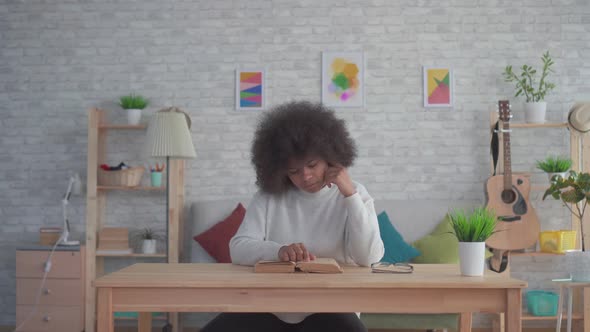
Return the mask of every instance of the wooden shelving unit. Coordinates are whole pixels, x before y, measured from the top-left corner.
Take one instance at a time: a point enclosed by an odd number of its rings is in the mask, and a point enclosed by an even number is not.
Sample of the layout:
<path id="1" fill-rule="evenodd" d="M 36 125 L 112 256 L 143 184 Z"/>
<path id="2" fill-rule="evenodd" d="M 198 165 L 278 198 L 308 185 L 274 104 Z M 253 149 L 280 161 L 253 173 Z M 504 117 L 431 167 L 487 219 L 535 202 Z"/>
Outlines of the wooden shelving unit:
<path id="1" fill-rule="evenodd" d="M 572 165 L 572 169 L 577 172 L 583 171 L 586 172 L 590 171 L 590 137 L 587 135 L 580 136 L 570 131 L 568 133 L 570 141 L 570 157 L 573 161 Z M 529 129 L 539 128 L 543 129 L 560 128 L 567 130 L 568 126 L 566 122 L 527 123 L 526 123 L 510 122 L 510 129 L 516 128 Z M 503 150 L 500 148 L 498 159 L 497 174 L 503 174 Z M 571 220 L 571 229 L 580 230 L 580 221 L 576 216 L 572 215 Z M 493 128 L 498 118 L 497 112 L 491 112 L 490 117 L 490 132 L 493 132 Z M 548 188 L 547 186 L 535 185 L 531 185 L 531 191 L 536 191 L 543 192 Z M 585 228 L 590 227 L 590 216 L 586 215 L 584 219 Z M 502 147 L 502 135 L 499 135 L 499 146 Z M 581 248 L 581 240 L 578 236 L 578 248 Z M 586 242 L 590 241 L 590 234 L 585 239 Z M 518 172 L 513 172 L 513 174 L 518 174 Z M 493 164 L 491 168 L 493 172 Z"/>
<path id="2" fill-rule="evenodd" d="M 578 172 L 582 171 L 586 172 L 590 171 L 590 139 L 589 135 L 579 136 L 569 131 L 568 133 L 570 140 L 570 157 L 573 162 L 573 170 Z M 562 128 L 567 130 L 568 126 L 567 122 L 526 123 L 510 122 L 510 129 L 535 129 L 533 128 L 547 129 Z M 557 316 L 534 316 L 524 311 L 520 319 L 523 321 L 540 321 L 557 320 Z M 551 257 L 565 254 L 538 252 L 511 252 L 510 255 L 517 256 Z M 571 229 L 580 230 L 580 222 L 586 224 L 585 228 L 590 227 L 590 216 L 586 215 L 582 222 L 575 215 L 571 215 Z M 497 174 L 503 174 L 503 151 L 500 147 L 498 157 Z M 498 112 L 491 112 L 490 117 L 490 133 L 493 133 L 494 126 L 498 118 Z M 531 191 L 537 191 L 544 192 L 549 186 L 531 185 Z M 573 320 L 579 320 L 583 319 L 583 313 L 575 313 L 571 316 Z M 502 135 L 499 135 L 499 147 L 503 146 L 502 139 Z M 581 242 L 578 236 L 578 248 L 581 248 Z M 585 237 L 586 241 L 590 241 L 589 237 Z M 496 321 L 494 319 L 494 325 L 498 326 Z M 563 319 L 568 318 L 564 313 Z M 493 164 L 491 164 L 491 169 L 493 173 Z M 518 173 L 513 171 L 513 175 Z M 498 125 L 501 129 L 502 124 Z"/>
<path id="3" fill-rule="evenodd" d="M 104 274 L 104 259 L 133 258 L 166 258 L 169 263 L 179 263 L 179 231 L 184 203 L 184 160 L 170 159 L 169 170 L 169 187 L 144 187 L 100 186 L 97 182 L 98 166 L 106 162 L 107 149 L 106 140 L 108 133 L 114 130 L 137 130 L 139 135 L 145 135 L 146 125 L 130 125 L 108 124 L 106 121 L 105 110 L 93 108 L 88 111 L 88 142 L 87 175 L 86 233 L 86 270 L 85 293 L 85 332 L 96 332 L 96 291 L 92 284 L 96 278 Z M 106 201 L 107 194 L 112 191 L 121 191 L 126 192 L 130 195 L 141 191 L 158 193 L 166 193 L 169 197 L 169 209 L 161 213 L 167 213 L 169 222 L 168 227 L 167 241 L 168 253 L 148 254 L 97 254 L 97 235 L 105 221 Z M 174 313 L 169 316 L 174 332 L 178 332 L 178 314 Z"/>

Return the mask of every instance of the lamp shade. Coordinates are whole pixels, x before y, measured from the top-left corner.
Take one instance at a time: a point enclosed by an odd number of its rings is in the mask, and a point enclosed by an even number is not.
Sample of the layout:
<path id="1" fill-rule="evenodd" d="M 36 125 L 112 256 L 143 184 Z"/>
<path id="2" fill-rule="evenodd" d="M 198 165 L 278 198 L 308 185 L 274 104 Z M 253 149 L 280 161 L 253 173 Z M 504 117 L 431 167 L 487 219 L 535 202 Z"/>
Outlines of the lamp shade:
<path id="1" fill-rule="evenodd" d="M 175 112 L 157 112 L 152 117 L 148 126 L 146 144 L 147 154 L 152 157 L 165 157 L 186 159 L 191 158 L 195 158 L 196 154 L 185 116 L 183 113 Z"/>

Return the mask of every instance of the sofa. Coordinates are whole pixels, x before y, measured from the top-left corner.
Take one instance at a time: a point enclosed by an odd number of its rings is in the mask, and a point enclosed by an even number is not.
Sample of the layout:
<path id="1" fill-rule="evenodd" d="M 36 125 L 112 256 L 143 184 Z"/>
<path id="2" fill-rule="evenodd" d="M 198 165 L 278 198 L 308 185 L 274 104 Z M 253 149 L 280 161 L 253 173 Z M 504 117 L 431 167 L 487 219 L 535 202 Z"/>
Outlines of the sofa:
<path id="1" fill-rule="evenodd" d="M 408 201 L 404 200 L 380 200 L 375 202 L 376 211 L 378 214 L 383 211 L 387 212 L 393 225 L 407 243 L 411 243 L 429 234 L 438 225 L 449 210 L 455 208 L 461 208 L 470 209 L 483 203 L 479 201 L 423 200 Z M 206 250 L 192 238 L 196 235 L 205 232 L 225 218 L 235 209 L 238 203 L 242 203 L 247 209 L 250 197 L 238 197 L 229 199 L 206 201 L 198 201 L 190 203 L 190 210 L 183 226 L 183 235 L 182 262 L 213 263 L 217 261 L 208 254 Z M 380 314 L 362 313 L 360 317 L 369 329 L 441 329 L 469 331 L 471 322 L 471 314 Z M 215 315 L 191 314 L 191 317 L 187 318 L 186 324 L 202 326 Z"/>

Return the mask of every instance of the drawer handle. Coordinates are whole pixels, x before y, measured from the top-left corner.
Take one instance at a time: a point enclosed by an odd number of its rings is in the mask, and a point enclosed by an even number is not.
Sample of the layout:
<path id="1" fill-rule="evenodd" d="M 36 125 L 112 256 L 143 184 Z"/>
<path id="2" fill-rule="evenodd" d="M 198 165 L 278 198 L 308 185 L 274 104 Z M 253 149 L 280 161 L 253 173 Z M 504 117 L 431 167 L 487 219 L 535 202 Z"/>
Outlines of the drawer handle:
<path id="1" fill-rule="evenodd" d="M 44 322 L 49 322 L 51 319 L 51 317 L 47 315 L 48 316 L 44 316 L 43 319 Z"/>
<path id="2" fill-rule="evenodd" d="M 52 293 L 50 289 L 46 288 L 45 288 L 43 292 L 43 294 L 48 295 Z"/>

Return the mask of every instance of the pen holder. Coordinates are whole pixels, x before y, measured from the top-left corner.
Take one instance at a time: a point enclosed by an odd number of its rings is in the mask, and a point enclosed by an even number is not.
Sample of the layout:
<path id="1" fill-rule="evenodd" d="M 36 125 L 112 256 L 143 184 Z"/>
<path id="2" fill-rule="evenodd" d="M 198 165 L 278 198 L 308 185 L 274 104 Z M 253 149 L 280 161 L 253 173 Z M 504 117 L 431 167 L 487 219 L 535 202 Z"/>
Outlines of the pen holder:
<path id="1" fill-rule="evenodd" d="M 158 187 L 160 187 L 162 184 L 162 172 L 151 172 L 151 186 Z"/>

